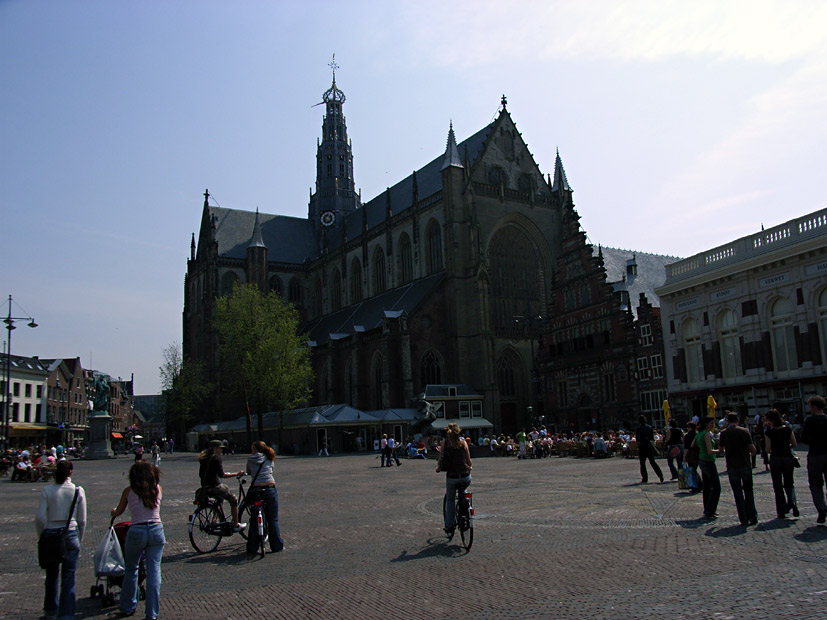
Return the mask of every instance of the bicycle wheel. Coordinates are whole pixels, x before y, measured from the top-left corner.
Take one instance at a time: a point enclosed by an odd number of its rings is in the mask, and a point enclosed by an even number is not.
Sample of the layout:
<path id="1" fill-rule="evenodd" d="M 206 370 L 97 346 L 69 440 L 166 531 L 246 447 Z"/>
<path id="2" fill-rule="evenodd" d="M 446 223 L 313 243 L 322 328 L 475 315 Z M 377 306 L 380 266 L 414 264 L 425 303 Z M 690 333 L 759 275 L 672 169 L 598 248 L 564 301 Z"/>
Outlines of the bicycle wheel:
<path id="1" fill-rule="evenodd" d="M 443 522 L 444 524 L 447 514 L 447 507 L 448 497 L 446 492 L 443 499 Z M 451 533 L 445 533 L 449 541 L 453 539 L 454 531 L 451 531 Z"/>
<path id="2" fill-rule="evenodd" d="M 193 514 L 189 527 L 189 535 L 192 546 L 197 552 L 202 554 L 214 551 L 217 547 L 222 537 L 221 535 L 210 533 L 211 531 L 218 531 L 218 524 L 222 522 L 223 518 L 219 510 L 214 505 L 210 504 L 199 507 Z"/>
<path id="3" fill-rule="evenodd" d="M 243 506 L 240 506 L 239 511 L 239 522 L 245 522 L 249 525 L 244 529 L 239 532 L 239 533 L 244 540 L 247 540 L 250 529 L 255 524 L 254 517 L 255 519 L 252 503 L 245 501 Z"/>
<path id="4" fill-rule="evenodd" d="M 473 527 L 474 526 L 470 525 L 465 529 L 460 528 L 460 534 L 463 547 L 468 551 L 471 547 L 473 543 Z"/>

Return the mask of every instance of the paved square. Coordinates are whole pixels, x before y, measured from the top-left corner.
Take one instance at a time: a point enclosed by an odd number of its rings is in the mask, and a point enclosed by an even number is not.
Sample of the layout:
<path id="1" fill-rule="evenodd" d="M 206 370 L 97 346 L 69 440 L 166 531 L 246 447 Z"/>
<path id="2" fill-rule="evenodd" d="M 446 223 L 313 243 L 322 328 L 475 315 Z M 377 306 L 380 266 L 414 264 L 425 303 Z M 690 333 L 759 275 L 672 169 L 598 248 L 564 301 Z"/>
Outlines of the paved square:
<path id="1" fill-rule="evenodd" d="M 161 618 L 206 617 L 234 619 L 411 618 L 499 619 L 504 618 L 656 618 L 683 619 L 822 618 L 827 616 L 827 528 L 817 527 L 803 467 L 795 472 L 801 519 L 776 521 L 770 478 L 760 465 L 755 475 L 759 526 L 747 530 L 738 524 L 726 475 L 722 472 L 721 518 L 713 524 L 701 522 L 701 498 L 678 490 L 675 483 L 639 485 L 638 461 L 619 458 L 600 460 L 565 458 L 521 461 L 511 458 L 479 458 L 474 461 L 475 542 L 468 554 L 455 541 L 447 543 L 440 527 L 444 475 L 434 473 L 434 461 L 402 460 L 402 466 L 382 469 L 373 454 L 277 458 L 276 471 L 285 552 L 248 560 L 240 536 L 223 539 L 215 553 L 198 556 L 190 546 L 186 528 L 193 492 L 198 483 L 195 454 L 175 454 L 162 460 L 164 495 L 162 510 L 167 540 L 162 568 Z M 40 618 L 44 572 L 37 567 L 33 518 L 43 484 L 13 483 L 0 480 L 0 619 Z M 131 457 L 107 461 L 75 462 L 75 481 L 85 487 L 89 500 L 89 521 L 77 573 L 78 618 L 114 618 L 117 610 L 88 597 L 95 580 L 91 557 L 110 520 L 108 515 L 126 484 Z M 225 456 L 226 470 L 243 469 L 246 456 Z M 142 602 L 135 617 L 142 618 Z"/>

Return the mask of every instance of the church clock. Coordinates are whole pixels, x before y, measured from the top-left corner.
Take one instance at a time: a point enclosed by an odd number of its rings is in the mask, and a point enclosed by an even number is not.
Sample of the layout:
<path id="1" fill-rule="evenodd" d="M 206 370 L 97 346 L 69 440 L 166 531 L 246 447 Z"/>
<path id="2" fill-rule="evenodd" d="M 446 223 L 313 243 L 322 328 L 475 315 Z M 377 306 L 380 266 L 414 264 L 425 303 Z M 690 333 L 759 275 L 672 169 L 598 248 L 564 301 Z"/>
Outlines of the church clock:
<path id="1" fill-rule="evenodd" d="M 320 220 L 322 225 L 328 227 L 334 224 L 336 219 L 334 211 L 325 211 L 321 213 Z"/>

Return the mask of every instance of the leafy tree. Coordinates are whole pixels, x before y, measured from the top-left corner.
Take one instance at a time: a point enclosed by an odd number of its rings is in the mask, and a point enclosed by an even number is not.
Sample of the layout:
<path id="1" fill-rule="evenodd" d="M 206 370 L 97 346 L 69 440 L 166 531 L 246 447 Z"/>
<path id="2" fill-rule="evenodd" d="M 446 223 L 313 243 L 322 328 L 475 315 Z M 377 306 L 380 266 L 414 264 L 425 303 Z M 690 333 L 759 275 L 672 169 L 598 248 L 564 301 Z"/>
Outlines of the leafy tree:
<path id="1" fill-rule="evenodd" d="M 167 428 L 175 431 L 179 442 L 183 442 L 188 427 L 196 418 L 195 413 L 205 398 L 212 390 L 212 385 L 204 380 L 204 368 L 202 362 L 183 358 L 180 343 L 174 343 L 162 350 L 163 362 L 159 369 L 163 392 L 166 398 L 167 409 L 166 418 Z"/>
<path id="2" fill-rule="evenodd" d="M 294 306 L 288 305 L 275 291 L 265 296 L 255 285 L 235 283 L 230 295 L 218 298 L 216 303 L 215 326 L 220 338 L 219 353 L 221 364 L 222 380 L 244 399 L 247 410 L 247 440 L 252 443 L 251 413 L 258 414 L 258 435 L 263 436 L 263 413 L 272 407 L 280 411 L 293 408 L 309 397 L 312 372 L 307 338 L 298 334 L 299 316 Z M 280 423 L 278 443 L 282 444 L 282 423 Z"/>

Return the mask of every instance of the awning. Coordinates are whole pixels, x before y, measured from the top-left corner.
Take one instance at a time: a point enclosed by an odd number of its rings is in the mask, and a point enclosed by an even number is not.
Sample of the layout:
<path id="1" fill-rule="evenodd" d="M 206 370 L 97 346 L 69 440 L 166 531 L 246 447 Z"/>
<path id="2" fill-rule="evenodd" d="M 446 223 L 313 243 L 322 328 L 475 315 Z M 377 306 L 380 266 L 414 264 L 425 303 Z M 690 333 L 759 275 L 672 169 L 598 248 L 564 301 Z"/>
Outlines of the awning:
<path id="1" fill-rule="evenodd" d="M 44 435 L 49 428 L 45 425 L 30 423 L 11 423 L 9 431 L 9 437 L 24 437 Z"/>
<path id="2" fill-rule="evenodd" d="M 113 439 L 123 439 L 123 435 L 120 433 L 116 432 L 112 432 L 111 434 Z"/>
<path id="3" fill-rule="evenodd" d="M 462 429 L 493 428 L 494 425 L 488 420 L 484 418 L 463 418 L 461 419 L 437 419 L 432 424 L 432 428 L 437 429 L 444 429 L 451 423 L 455 423 Z"/>

